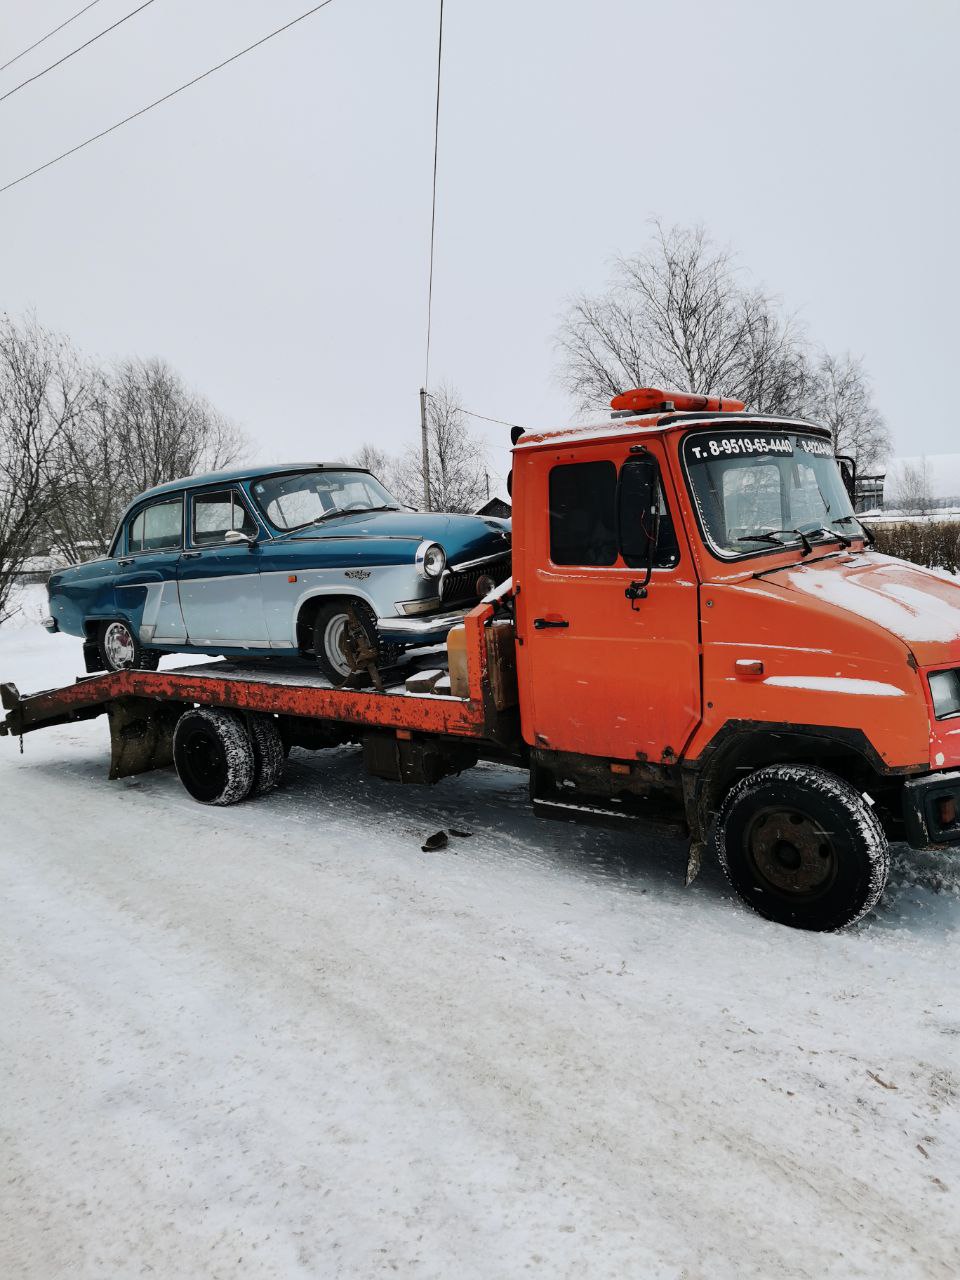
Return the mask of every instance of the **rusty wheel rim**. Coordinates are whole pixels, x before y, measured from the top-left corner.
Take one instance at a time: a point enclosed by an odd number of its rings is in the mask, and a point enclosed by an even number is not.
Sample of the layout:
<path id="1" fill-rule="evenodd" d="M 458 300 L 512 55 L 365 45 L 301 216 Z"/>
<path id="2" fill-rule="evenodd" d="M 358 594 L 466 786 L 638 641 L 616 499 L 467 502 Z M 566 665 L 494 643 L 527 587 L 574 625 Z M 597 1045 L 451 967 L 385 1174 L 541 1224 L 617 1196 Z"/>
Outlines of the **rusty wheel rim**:
<path id="1" fill-rule="evenodd" d="M 806 813 L 796 809 L 767 808 L 760 811 L 752 821 L 746 835 L 747 852 L 753 870 L 762 888 L 795 901 L 817 899 L 829 890 L 837 876 L 839 859 L 832 835 Z"/>

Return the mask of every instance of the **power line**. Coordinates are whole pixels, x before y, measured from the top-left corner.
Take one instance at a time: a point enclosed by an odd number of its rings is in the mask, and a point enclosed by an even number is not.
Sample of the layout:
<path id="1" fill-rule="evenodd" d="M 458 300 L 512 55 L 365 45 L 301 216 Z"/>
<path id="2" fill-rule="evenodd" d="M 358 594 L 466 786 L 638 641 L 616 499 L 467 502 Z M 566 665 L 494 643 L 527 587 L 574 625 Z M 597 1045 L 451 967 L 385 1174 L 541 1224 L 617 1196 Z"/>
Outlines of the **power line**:
<path id="1" fill-rule="evenodd" d="M 518 426 L 522 430 L 527 430 L 519 424 L 483 415 L 461 408 L 461 412 L 467 416 L 488 422 L 513 428 Z"/>
<path id="2" fill-rule="evenodd" d="M 139 7 L 125 15 L 106 28 L 96 34 L 79 46 L 45 68 L 21 82 L 0 96 L 0 103 L 23 88 L 64 63 L 139 13 L 156 0 L 146 0 Z"/>
<path id="3" fill-rule="evenodd" d="M 427 329 L 424 386 L 429 388 L 429 373 L 432 324 L 432 304 L 434 265 L 438 157 L 442 56 L 443 24 L 443 0 L 440 0 L 437 65 L 437 79 L 434 142 L 429 268 Z"/>
<path id="4" fill-rule="evenodd" d="M 0 195 L 119 129 L 203 80 L 328 6 L 334 0 L 324 0 L 282 26 L 275 29 L 248 46 L 154 101 L 41 165 L 0 187 Z"/>
<path id="5" fill-rule="evenodd" d="M 33 50 L 81 16 L 101 1 L 99 0 L 90 0 L 92 1 L 68 18 L 61 24 L 50 31 L 0 66 L 0 72 L 6 69 L 21 58 Z"/>

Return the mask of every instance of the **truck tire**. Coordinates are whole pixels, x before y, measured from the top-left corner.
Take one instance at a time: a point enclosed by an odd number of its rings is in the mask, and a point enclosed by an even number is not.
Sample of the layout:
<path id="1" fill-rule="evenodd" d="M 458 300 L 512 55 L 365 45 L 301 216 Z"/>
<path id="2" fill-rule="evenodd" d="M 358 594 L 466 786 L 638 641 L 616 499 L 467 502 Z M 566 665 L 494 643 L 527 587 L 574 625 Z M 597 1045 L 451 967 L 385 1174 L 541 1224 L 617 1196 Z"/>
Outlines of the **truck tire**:
<path id="1" fill-rule="evenodd" d="M 254 714 L 248 717 L 249 732 L 254 755 L 255 775 L 253 790 L 254 794 L 264 794 L 276 788 L 281 779 L 286 759 L 286 755 L 278 723 L 274 716 Z"/>
<path id="2" fill-rule="evenodd" d="M 716 822 L 714 841 L 720 864 L 739 898 L 765 918 L 797 928 L 819 931 L 837 931 L 860 920 L 877 904 L 889 875 L 889 846 L 885 834 L 869 803 L 851 784 L 819 767 L 803 765 L 777 765 L 762 768 L 740 781 L 727 795 Z"/>
<path id="3" fill-rule="evenodd" d="M 233 712 L 212 708 L 195 708 L 182 713 L 176 725 L 173 738 L 174 765 L 181 782 L 190 795 L 200 803 L 221 806 L 235 804 L 245 799 L 252 792 L 256 775 L 254 750 L 250 735 L 241 718 Z"/>
<path id="4" fill-rule="evenodd" d="M 97 645 L 100 658 L 107 672 L 133 669 L 156 670 L 161 654 L 151 651 L 145 651 L 136 635 L 135 631 L 124 619 L 103 621 L 98 628 Z"/>

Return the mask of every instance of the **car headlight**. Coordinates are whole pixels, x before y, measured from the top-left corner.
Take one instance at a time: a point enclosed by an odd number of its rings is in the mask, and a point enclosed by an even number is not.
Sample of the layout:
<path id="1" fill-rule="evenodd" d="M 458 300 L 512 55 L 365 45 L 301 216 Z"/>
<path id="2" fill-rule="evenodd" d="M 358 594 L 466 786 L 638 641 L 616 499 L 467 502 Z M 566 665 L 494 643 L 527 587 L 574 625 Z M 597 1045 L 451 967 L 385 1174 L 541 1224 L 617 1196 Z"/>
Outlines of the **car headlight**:
<path id="1" fill-rule="evenodd" d="M 416 560 L 419 570 L 425 577 L 435 579 L 439 578 L 443 572 L 446 565 L 446 556 L 443 548 L 437 543 L 423 542 L 418 549 Z"/>
<path id="2" fill-rule="evenodd" d="M 960 714 L 960 672 L 955 669 L 931 673 L 928 678 L 933 702 L 935 716 L 939 720 Z"/>

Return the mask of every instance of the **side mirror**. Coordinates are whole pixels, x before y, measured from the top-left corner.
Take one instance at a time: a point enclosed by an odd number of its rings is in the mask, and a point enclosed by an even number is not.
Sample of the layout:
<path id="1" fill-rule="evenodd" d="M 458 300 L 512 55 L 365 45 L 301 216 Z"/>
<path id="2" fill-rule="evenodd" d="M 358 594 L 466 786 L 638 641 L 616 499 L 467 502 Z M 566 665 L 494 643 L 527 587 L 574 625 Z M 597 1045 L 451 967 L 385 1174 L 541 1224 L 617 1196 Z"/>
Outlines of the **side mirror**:
<path id="1" fill-rule="evenodd" d="M 840 469 L 843 482 L 851 501 L 852 506 L 856 511 L 857 491 L 857 467 L 856 460 L 851 456 L 837 455 L 836 459 Z"/>
<path id="2" fill-rule="evenodd" d="M 247 543 L 251 550 L 256 546 L 256 537 L 240 530 L 230 529 L 225 533 L 224 538 L 225 542 L 230 544 Z"/>
<path id="3" fill-rule="evenodd" d="M 634 609 L 638 599 L 645 599 L 653 571 L 660 529 L 660 472 L 657 460 L 648 454 L 627 459 L 620 471 L 617 494 L 617 529 L 620 554 L 627 566 L 644 570 L 643 578 L 630 584 L 624 593 Z"/>

